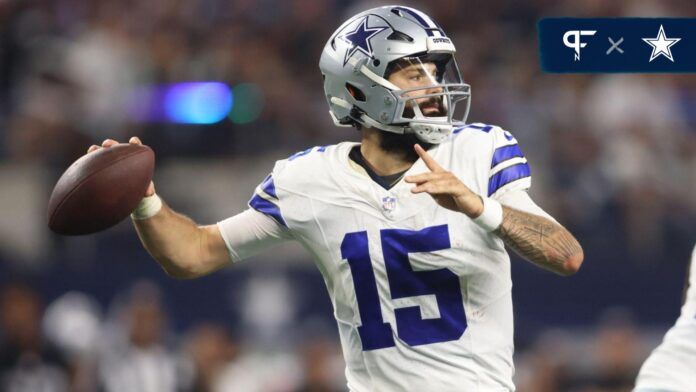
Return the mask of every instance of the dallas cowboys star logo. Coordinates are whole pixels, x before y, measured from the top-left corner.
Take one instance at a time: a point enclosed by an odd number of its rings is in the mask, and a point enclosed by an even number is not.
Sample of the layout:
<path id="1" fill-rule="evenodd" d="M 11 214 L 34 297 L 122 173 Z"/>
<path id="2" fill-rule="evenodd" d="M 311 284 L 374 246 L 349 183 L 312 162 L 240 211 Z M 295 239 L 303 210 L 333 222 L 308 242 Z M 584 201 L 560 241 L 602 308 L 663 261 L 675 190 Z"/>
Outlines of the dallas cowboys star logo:
<path id="1" fill-rule="evenodd" d="M 656 38 L 643 38 L 643 41 L 652 46 L 652 52 L 650 57 L 649 62 L 651 62 L 660 55 L 664 56 L 671 61 L 674 62 L 670 47 L 675 44 L 681 40 L 681 38 L 667 38 L 665 34 L 664 29 L 661 24 Z"/>
<path id="2" fill-rule="evenodd" d="M 341 35 L 339 38 L 345 41 L 351 45 L 350 49 L 346 53 L 344 59 L 344 66 L 350 57 L 358 51 L 360 51 L 369 57 L 372 57 L 372 49 L 370 41 L 370 38 L 382 31 L 387 29 L 389 27 L 368 27 L 367 24 L 368 17 L 366 16 L 357 26 L 354 30 Z"/>

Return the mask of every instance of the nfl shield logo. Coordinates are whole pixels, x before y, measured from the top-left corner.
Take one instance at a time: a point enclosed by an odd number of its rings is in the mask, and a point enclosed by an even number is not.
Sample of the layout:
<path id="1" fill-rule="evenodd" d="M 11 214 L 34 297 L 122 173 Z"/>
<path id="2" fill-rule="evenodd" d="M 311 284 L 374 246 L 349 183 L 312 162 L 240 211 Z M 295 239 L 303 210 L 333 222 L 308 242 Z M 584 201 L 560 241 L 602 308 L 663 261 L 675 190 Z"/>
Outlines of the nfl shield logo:
<path id="1" fill-rule="evenodd" d="M 388 196 L 382 198 L 382 206 L 385 211 L 393 211 L 396 207 L 396 198 Z"/>

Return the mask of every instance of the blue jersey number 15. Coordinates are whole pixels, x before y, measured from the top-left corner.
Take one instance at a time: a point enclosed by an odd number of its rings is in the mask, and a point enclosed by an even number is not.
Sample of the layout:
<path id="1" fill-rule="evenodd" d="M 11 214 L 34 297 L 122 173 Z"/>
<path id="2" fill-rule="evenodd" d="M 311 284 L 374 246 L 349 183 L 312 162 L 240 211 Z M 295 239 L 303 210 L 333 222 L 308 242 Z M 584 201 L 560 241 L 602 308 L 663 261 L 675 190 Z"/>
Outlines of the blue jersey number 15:
<path id="1" fill-rule="evenodd" d="M 447 224 L 418 230 L 382 229 L 380 234 L 385 265 L 392 299 L 429 295 L 435 295 L 441 318 L 429 319 L 422 319 L 419 306 L 404 307 L 395 309 L 396 332 L 399 338 L 411 346 L 456 340 L 461 337 L 467 326 L 466 318 L 458 276 L 446 268 L 426 271 L 414 271 L 409 262 L 408 253 L 432 252 L 451 248 Z M 382 315 L 378 291 L 369 251 L 367 231 L 346 234 L 341 245 L 342 258 L 348 261 L 353 279 L 362 324 L 358 329 L 364 351 L 386 348 L 395 346 L 391 324 L 385 322 Z"/>

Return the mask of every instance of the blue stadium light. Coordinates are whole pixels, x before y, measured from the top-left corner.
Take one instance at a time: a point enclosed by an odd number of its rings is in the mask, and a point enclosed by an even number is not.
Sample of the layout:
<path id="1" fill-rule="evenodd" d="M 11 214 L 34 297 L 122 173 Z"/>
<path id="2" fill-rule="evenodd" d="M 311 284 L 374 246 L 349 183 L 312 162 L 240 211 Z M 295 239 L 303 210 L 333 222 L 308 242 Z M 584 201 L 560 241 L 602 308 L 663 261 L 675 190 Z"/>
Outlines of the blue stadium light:
<path id="1" fill-rule="evenodd" d="M 166 116 L 168 120 L 176 123 L 191 124 L 214 124 L 226 118 L 232 109 L 234 100 L 232 92 L 228 85 L 218 82 L 188 82 L 173 84 L 167 87 L 164 96 L 164 107 Z"/>

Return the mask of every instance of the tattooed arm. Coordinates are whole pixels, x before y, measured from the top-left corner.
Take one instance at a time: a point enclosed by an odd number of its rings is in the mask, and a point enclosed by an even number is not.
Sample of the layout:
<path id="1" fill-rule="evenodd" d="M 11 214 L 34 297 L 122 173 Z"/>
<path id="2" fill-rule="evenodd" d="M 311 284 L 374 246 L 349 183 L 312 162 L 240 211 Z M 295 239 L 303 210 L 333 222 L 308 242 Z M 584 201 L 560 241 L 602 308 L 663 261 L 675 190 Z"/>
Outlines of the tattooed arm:
<path id="1" fill-rule="evenodd" d="M 521 211 L 502 205 L 503 215 L 502 222 L 495 232 L 511 248 L 522 257 L 540 267 L 565 276 L 571 275 L 578 271 L 584 258 L 582 248 L 576 239 L 566 229 L 549 218 Z M 428 193 L 442 207 L 463 213 L 472 219 L 480 217 L 484 209 L 483 199 L 473 192 L 452 173 L 443 168 L 420 146 L 416 144 L 415 149 L 430 171 L 425 173 L 406 177 L 405 181 L 416 185 L 410 192 L 417 193 Z M 540 213 L 546 214 L 537 207 Z"/>
<path id="2" fill-rule="evenodd" d="M 506 244 L 522 257 L 540 267 L 565 276 L 571 275 L 578 271 L 584 257 L 582 248 L 573 235 L 560 225 L 546 218 L 503 206 L 503 220 L 501 225 L 495 232 Z"/>

